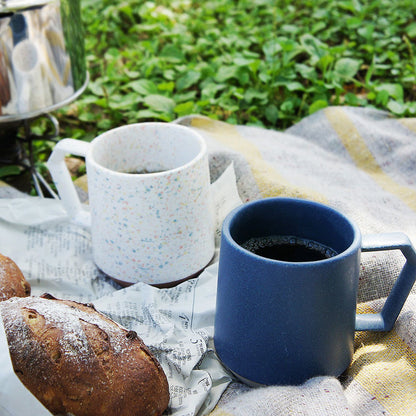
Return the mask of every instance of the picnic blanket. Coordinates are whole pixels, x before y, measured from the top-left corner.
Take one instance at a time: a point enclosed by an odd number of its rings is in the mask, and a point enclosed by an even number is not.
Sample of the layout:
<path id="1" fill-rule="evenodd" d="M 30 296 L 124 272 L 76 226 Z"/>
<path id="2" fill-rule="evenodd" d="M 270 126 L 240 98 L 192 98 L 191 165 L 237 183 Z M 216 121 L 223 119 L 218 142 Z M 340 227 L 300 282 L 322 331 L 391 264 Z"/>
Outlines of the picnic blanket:
<path id="1" fill-rule="evenodd" d="M 402 231 L 416 244 L 416 118 L 396 119 L 386 112 L 370 109 L 343 107 L 329 107 L 310 116 L 283 132 L 256 127 L 229 124 L 198 115 L 184 117 L 176 121 L 200 132 L 208 143 L 212 181 L 216 180 L 232 164 L 239 196 L 242 202 L 273 196 L 287 196 L 311 199 L 334 207 L 355 221 L 364 234 Z M 251 388 L 229 378 L 222 378 L 221 398 L 213 403 L 202 403 L 191 415 L 209 414 L 213 416 L 321 415 L 416 415 L 416 288 L 413 288 L 393 330 L 387 333 L 356 332 L 354 358 L 348 370 L 340 377 L 315 377 L 300 386 L 275 386 Z M 403 257 L 398 251 L 363 253 L 362 258 L 357 309 L 359 313 L 379 311 L 404 263 Z M 212 355 L 212 332 L 207 331 L 204 339 L 207 344 L 203 355 Z M 15 190 L 3 185 L 0 189 L 0 198 L 14 198 Z M 81 195 L 87 200 L 86 178 L 81 178 L 77 183 Z M 213 302 L 212 309 L 204 311 L 204 320 L 212 325 L 215 308 Z M 208 278 L 204 273 L 195 281 L 205 285 Z M 0 252 L 8 245 L 0 241 Z M 205 294 L 215 299 L 215 291 Z M 193 364 L 201 369 L 201 362 Z"/>
<path id="2" fill-rule="evenodd" d="M 189 117 L 180 121 L 203 133 L 211 148 L 211 165 L 220 169 L 232 160 L 235 168 L 240 196 L 245 201 L 272 196 L 287 196 L 305 198 L 325 203 L 339 210 L 357 222 L 363 234 L 400 231 L 407 233 L 412 242 L 416 244 L 416 119 L 396 119 L 385 112 L 369 109 L 342 107 L 330 107 L 306 118 L 284 132 L 279 132 L 244 126 L 233 126 L 199 117 Z M 387 333 L 358 332 L 356 336 L 354 357 L 350 367 L 340 379 L 320 377 L 307 381 L 304 385 L 295 387 L 270 387 L 253 389 L 234 383 L 227 390 L 211 416 L 299 415 L 416 415 L 416 297 L 414 288 L 393 330 Z M 359 286 L 358 312 L 379 311 L 403 263 L 402 255 L 394 252 L 363 253 Z"/>

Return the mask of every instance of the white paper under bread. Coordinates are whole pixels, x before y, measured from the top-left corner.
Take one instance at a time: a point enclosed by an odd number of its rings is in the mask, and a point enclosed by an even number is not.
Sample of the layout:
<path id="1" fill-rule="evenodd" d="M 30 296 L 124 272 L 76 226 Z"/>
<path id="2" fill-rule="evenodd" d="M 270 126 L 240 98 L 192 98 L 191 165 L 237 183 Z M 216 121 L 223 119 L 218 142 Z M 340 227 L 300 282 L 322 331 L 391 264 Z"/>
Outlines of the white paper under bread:
<path id="1" fill-rule="evenodd" d="M 135 330 L 159 360 L 168 378 L 171 396 L 170 416 L 202 416 L 212 410 L 231 379 L 218 361 L 212 349 L 213 323 L 215 307 L 217 266 L 215 262 L 198 278 L 183 283 L 175 288 L 160 290 L 144 284 L 137 284 L 122 290 L 98 271 L 93 262 L 89 230 L 70 223 L 61 210 L 60 200 L 49 200 L 46 204 L 33 196 L 28 198 L 0 200 L 0 253 L 13 259 L 31 284 L 33 296 L 48 292 L 58 298 L 94 303 L 99 310 L 105 313 L 131 330 Z M 211 187 L 217 220 L 217 237 L 223 219 L 230 210 L 241 203 L 236 187 L 235 172 L 231 164 Z M 13 394 L 6 381 L 0 380 L 0 416 L 13 416 L 44 415 L 34 411 L 33 400 L 40 406 L 39 402 L 27 391 L 13 373 L 8 375 L 20 384 L 30 399 L 23 398 L 21 394 Z M 7 362 L 11 370 L 9 350 L 3 346 L 0 350 L 0 363 Z M 21 409 L 12 403 L 16 398 L 21 406 L 30 405 Z"/>

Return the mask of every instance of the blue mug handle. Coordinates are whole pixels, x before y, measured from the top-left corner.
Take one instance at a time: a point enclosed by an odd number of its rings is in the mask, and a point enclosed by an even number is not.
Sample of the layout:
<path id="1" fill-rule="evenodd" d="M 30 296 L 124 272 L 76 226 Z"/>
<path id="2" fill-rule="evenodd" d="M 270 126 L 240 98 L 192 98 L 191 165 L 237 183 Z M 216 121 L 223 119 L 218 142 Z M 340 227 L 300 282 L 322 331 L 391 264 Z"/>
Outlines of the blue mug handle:
<path id="1" fill-rule="evenodd" d="M 381 312 L 373 314 L 356 314 L 355 331 L 390 331 L 393 326 L 409 294 L 416 279 L 416 252 L 407 236 L 402 233 L 389 233 L 385 234 L 372 234 L 363 236 L 361 252 L 376 251 L 394 250 L 399 249 L 407 260 L 403 267 L 399 276 L 386 300 Z"/>

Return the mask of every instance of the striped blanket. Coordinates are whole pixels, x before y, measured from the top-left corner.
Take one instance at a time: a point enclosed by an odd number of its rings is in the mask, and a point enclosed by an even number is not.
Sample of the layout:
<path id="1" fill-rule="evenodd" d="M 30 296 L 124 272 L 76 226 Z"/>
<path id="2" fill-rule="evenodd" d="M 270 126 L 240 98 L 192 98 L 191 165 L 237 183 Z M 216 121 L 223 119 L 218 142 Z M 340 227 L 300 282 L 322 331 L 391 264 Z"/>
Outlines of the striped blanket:
<path id="1" fill-rule="evenodd" d="M 414 245 L 416 241 L 416 119 L 395 119 L 385 112 L 345 107 L 330 107 L 308 117 L 284 132 L 279 132 L 244 126 L 234 126 L 196 116 L 184 118 L 180 122 L 200 131 L 209 143 L 213 171 L 220 171 L 233 160 L 240 196 L 243 201 L 272 196 L 288 196 L 306 198 L 325 203 L 338 209 L 357 222 L 363 234 L 400 231 L 407 233 Z M 357 332 L 355 342 L 355 353 L 350 367 L 340 379 L 321 377 L 310 380 L 301 386 L 271 387 L 252 389 L 238 383 L 232 383 L 210 416 L 299 415 L 386 415 L 416 415 L 416 289 L 408 299 L 394 329 L 388 333 Z M 360 278 L 358 312 L 379 311 L 403 263 L 402 255 L 394 252 L 363 253 Z"/>
<path id="2" fill-rule="evenodd" d="M 248 126 L 232 125 L 196 115 L 182 118 L 176 121 L 200 132 L 208 142 L 212 180 L 218 178 L 232 162 L 235 172 L 239 197 L 243 202 L 271 196 L 288 196 L 305 198 L 325 203 L 344 213 L 358 224 L 363 234 L 402 231 L 416 244 L 416 119 L 397 119 L 385 112 L 368 109 L 344 107 L 329 107 L 310 116 L 283 132 Z M 250 388 L 236 381 L 229 384 L 215 408 L 203 405 L 199 413 L 214 416 L 299 415 L 363 415 L 367 416 L 390 415 L 416 415 L 416 288 L 414 288 L 405 305 L 393 330 L 387 333 L 356 332 L 354 359 L 349 368 L 340 378 L 324 377 L 313 378 L 300 386 Z M 358 312 L 372 312 L 380 310 L 404 262 L 402 255 L 394 251 L 375 253 L 363 253 L 359 286 Z M 87 195 L 85 177 L 77 181 L 79 193 L 86 199 Z M 15 192 L 9 188 L 0 186 L 0 198 L 10 198 Z"/>

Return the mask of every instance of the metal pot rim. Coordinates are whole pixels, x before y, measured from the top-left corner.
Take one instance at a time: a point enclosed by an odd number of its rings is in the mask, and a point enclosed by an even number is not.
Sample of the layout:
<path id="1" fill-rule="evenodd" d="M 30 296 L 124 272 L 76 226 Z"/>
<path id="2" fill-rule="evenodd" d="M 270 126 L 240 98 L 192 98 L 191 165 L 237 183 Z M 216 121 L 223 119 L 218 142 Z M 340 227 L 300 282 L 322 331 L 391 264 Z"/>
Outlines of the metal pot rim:
<path id="1" fill-rule="evenodd" d="M 54 104 L 48 107 L 37 110 L 32 112 L 19 114 L 19 113 L 11 115 L 0 115 L 0 123 L 6 123 L 13 122 L 21 120 L 30 119 L 34 118 L 42 114 L 49 113 L 69 104 L 79 97 L 84 91 L 88 85 L 89 81 L 89 75 L 88 70 L 85 75 L 85 81 L 81 88 L 78 89 L 74 94 L 62 101 Z"/>
<path id="2" fill-rule="evenodd" d="M 23 10 L 34 7 L 43 5 L 52 2 L 57 1 L 55 0 L 0 0 L 0 13 L 11 12 L 19 10 Z"/>

